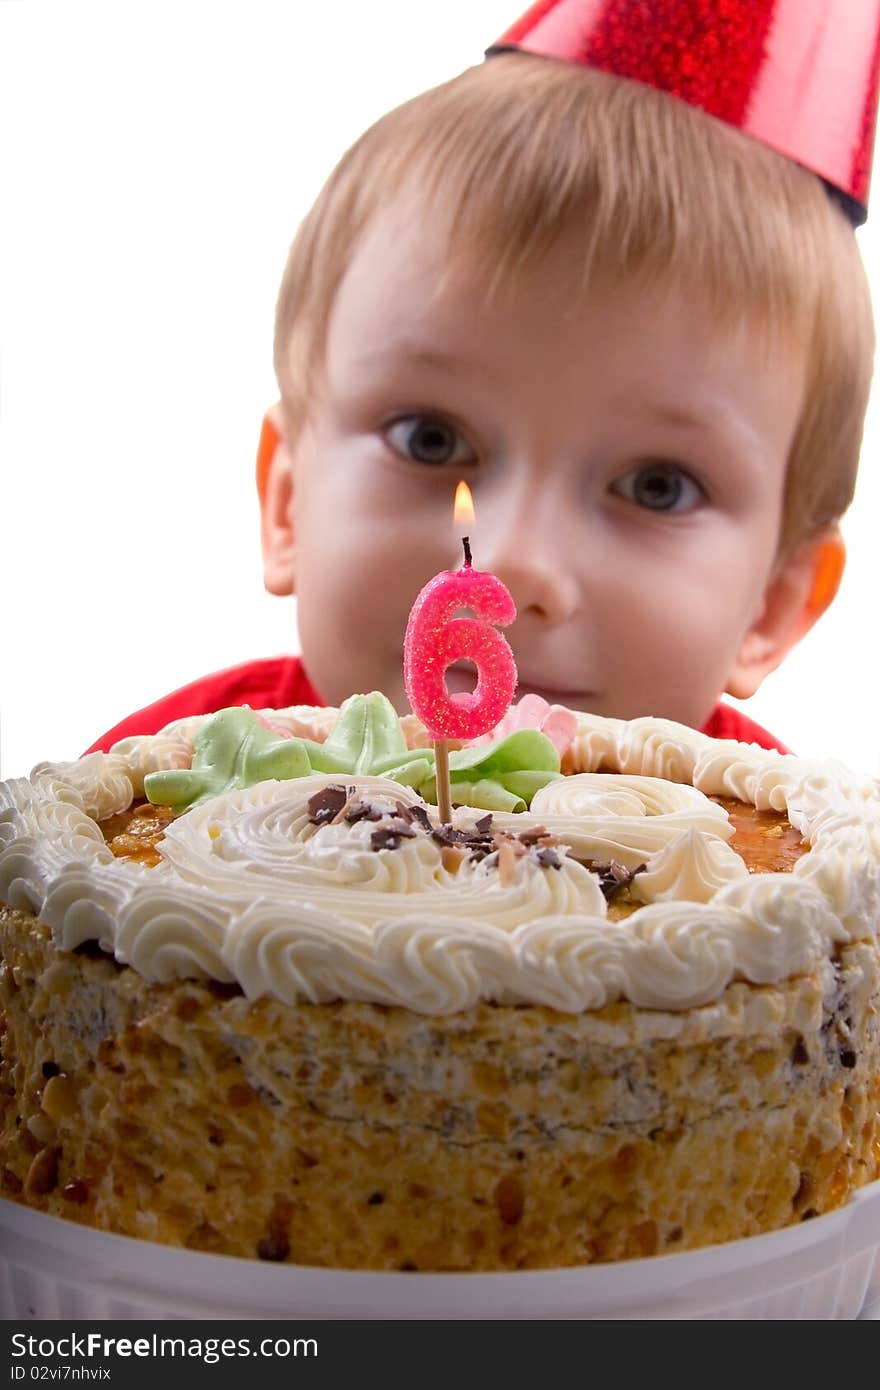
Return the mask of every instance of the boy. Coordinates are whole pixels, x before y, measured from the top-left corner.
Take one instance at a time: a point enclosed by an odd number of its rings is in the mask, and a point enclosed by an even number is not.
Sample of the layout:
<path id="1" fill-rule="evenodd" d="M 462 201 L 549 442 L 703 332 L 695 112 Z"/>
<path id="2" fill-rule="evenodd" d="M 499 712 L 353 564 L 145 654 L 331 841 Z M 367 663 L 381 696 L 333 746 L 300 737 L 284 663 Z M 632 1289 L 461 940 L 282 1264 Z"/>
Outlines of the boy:
<path id="1" fill-rule="evenodd" d="M 303 658 L 251 663 L 178 691 L 111 730 L 94 747 L 230 704 L 340 703 L 349 693 L 381 688 L 403 712 L 402 646 L 409 606 L 428 577 L 461 561 L 450 513 L 455 484 L 466 477 L 475 497 L 474 564 L 497 574 L 512 591 L 519 615 L 505 634 L 514 648 L 523 692 L 621 719 L 649 714 L 782 748 L 773 738 L 717 701 L 720 693 L 749 697 L 831 603 L 844 563 L 837 521 L 851 499 L 871 372 L 873 333 L 867 287 L 850 224 L 815 175 L 731 127 L 644 85 L 543 56 L 504 52 L 382 118 L 343 158 L 296 237 L 277 303 L 275 364 L 281 392 L 280 431 L 260 477 L 265 583 L 271 593 L 296 593 Z M 450 689 L 470 688 L 469 671 L 450 669 Z"/>

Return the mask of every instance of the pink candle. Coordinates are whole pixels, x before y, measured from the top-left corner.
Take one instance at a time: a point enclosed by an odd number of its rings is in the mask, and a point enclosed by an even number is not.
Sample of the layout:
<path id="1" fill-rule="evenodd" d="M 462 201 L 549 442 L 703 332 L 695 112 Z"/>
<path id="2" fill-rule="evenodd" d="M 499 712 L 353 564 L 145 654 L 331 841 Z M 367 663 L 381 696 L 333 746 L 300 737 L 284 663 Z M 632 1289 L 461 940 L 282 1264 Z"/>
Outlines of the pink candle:
<path id="1" fill-rule="evenodd" d="M 516 689 L 517 675 L 512 650 L 496 625 L 507 626 L 516 617 L 516 608 L 509 590 L 494 574 L 473 569 L 468 540 L 464 538 L 465 561 L 459 570 L 440 572 L 423 587 L 410 612 L 404 644 L 404 680 L 409 703 L 434 739 L 472 739 L 493 729 L 506 713 Z M 464 659 L 475 664 L 478 684 L 472 692 L 449 694 L 444 677 L 449 666 Z M 471 609 L 476 616 L 453 616 L 461 609 Z"/>

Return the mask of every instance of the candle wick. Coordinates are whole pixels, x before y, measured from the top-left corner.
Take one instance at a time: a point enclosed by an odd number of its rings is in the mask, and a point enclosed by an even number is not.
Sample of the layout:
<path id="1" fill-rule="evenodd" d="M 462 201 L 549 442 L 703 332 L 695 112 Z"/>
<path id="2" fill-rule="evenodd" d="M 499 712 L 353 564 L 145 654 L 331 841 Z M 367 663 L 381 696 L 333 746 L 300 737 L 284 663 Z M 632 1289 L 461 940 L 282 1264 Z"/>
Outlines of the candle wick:
<path id="1" fill-rule="evenodd" d="M 465 567 L 471 567 L 472 563 L 472 558 L 469 540 L 469 536 L 464 536 L 462 540 L 465 558 Z"/>

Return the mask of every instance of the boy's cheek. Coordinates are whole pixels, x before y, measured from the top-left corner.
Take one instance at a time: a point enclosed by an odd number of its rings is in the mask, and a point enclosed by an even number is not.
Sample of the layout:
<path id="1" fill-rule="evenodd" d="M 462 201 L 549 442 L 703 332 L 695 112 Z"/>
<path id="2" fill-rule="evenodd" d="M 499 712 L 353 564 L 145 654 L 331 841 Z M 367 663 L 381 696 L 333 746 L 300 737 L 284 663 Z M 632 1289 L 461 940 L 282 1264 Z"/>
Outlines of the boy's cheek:
<path id="1" fill-rule="evenodd" d="M 299 627 L 305 645 L 308 641 L 331 654 L 336 662 L 346 665 L 356 660 L 358 655 L 386 651 L 392 652 L 402 660 L 403 640 L 409 608 L 416 595 L 397 574 L 393 564 L 384 559 L 362 556 L 354 564 L 336 565 L 331 561 L 309 570 L 309 581 L 302 584 L 299 591 Z"/>

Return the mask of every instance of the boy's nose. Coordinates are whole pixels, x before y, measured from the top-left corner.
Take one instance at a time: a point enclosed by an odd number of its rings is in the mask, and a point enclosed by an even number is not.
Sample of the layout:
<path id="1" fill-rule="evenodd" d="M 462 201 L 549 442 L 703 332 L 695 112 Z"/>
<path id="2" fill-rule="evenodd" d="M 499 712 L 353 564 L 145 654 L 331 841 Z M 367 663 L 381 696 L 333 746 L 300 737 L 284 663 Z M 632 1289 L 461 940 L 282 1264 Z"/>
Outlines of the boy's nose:
<path id="1" fill-rule="evenodd" d="M 562 625 L 577 612 L 579 590 L 569 546 L 565 543 L 559 518 L 543 518 L 539 509 L 527 506 L 520 510 L 518 518 L 484 530 L 479 518 L 475 530 L 474 567 L 489 569 L 510 589 L 520 619 L 529 615 L 551 626 Z"/>

